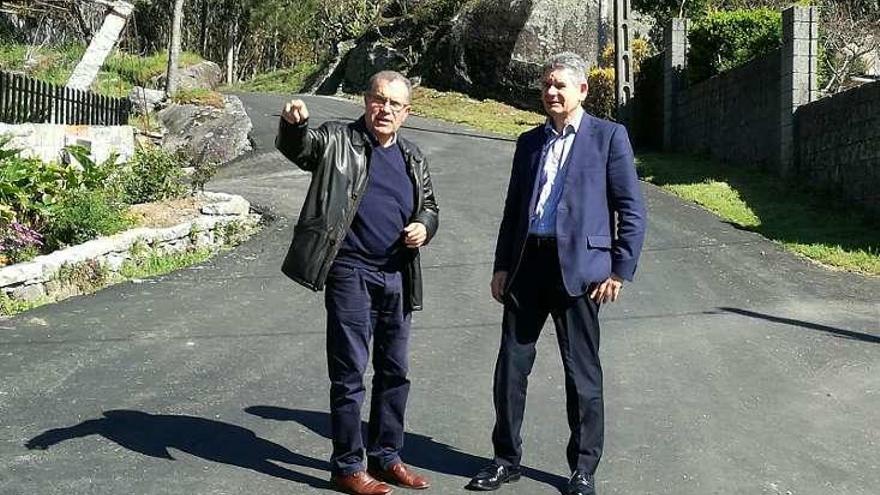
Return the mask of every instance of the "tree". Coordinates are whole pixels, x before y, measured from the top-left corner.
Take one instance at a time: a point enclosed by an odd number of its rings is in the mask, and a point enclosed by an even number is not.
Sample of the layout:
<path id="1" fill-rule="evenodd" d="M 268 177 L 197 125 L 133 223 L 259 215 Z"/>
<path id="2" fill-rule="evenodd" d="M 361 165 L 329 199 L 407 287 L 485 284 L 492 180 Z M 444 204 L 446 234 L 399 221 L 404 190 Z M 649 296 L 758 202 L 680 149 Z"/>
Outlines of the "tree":
<path id="1" fill-rule="evenodd" d="M 823 84 L 822 90 L 827 93 L 834 93 L 847 89 L 853 76 L 863 75 L 865 71 L 864 57 L 873 53 L 880 53 L 880 4 L 867 0 L 838 0 L 822 2 L 820 18 L 820 41 L 824 52 L 820 73 Z"/>
<path id="2" fill-rule="evenodd" d="M 177 91 L 178 77 L 178 65 L 181 48 L 181 27 L 183 15 L 184 0 L 174 0 L 174 6 L 172 20 L 171 36 L 168 53 L 168 67 L 166 75 L 166 81 L 165 94 L 168 98 Z"/>

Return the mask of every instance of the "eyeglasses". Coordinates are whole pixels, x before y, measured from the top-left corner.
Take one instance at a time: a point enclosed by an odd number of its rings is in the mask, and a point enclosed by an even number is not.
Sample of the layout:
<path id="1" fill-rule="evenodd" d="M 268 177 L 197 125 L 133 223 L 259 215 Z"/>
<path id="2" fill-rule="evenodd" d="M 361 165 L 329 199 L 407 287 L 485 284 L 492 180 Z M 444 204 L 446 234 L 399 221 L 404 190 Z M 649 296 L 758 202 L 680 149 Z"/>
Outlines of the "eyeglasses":
<path id="1" fill-rule="evenodd" d="M 394 115 L 399 113 L 409 106 L 407 103 L 402 102 L 391 99 L 384 96 L 372 93 L 367 93 L 366 95 L 369 102 L 373 105 L 384 108 L 387 106 Z"/>

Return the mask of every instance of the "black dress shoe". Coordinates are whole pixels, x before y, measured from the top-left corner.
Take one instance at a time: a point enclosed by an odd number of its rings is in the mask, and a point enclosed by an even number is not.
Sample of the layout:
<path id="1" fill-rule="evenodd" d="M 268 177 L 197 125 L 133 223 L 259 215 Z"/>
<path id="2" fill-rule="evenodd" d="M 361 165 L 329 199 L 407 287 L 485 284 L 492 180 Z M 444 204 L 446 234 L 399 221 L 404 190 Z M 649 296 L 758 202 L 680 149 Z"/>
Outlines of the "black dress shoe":
<path id="1" fill-rule="evenodd" d="M 519 466 L 502 466 L 493 462 L 482 468 L 471 480 L 465 488 L 470 490 L 483 491 L 491 491 L 499 489 L 502 484 L 514 482 L 520 479 L 521 473 Z"/>
<path id="2" fill-rule="evenodd" d="M 566 490 L 566 495 L 596 495 L 594 478 L 592 474 L 588 474 L 581 471 L 575 471 L 568 482 Z"/>

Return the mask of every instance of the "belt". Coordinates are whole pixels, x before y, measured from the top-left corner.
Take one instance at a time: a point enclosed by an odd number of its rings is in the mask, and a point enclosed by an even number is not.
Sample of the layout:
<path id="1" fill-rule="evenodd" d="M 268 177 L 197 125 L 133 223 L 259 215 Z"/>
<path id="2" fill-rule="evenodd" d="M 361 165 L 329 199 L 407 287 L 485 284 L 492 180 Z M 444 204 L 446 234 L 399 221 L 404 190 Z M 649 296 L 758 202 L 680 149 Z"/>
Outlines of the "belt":
<path id="1" fill-rule="evenodd" d="M 555 236 L 544 236 L 529 234 L 526 241 L 527 245 L 538 248 L 547 247 L 556 247 L 557 240 Z"/>

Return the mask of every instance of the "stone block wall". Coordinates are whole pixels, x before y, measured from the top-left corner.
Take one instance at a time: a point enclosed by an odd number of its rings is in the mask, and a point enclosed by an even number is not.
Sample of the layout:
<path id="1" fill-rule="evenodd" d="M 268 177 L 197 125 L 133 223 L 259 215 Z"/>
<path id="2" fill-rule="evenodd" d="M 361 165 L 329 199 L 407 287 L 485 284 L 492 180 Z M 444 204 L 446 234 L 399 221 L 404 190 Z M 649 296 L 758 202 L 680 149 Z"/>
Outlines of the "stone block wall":
<path id="1" fill-rule="evenodd" d="M 13 124 L 0 123 L 0 136 L 8 136 L 11 140 L 7 147 L 21 149 L 22 156 L 38 158 L 45 162 L 62 161 L 62 151 L 66 146 L 82 145 L 90 149 L 92 159 L 99 163 L 105 160 L 112 154 L 116 154 L 121 162 L 132 158 L 135 149 L 134 128 L 130 126 L 93 126 L 46 124 Z"/>
<path id="2" fill-rule="evenodd" d="M 667 29 L 665 48 L 664 81 L 664 148 L 670 150 L 707 153 L 717 159 L 733 163 L 756 164 L 786 177 L 793 169 L 794 111 L 818 97 L 816 80 L 818 53 L 818 11 L 815 7 L 793 6 L 782 12 L 782 43 L 779 49 L 742 66 L 691 86 L 684 83 L 683 75 L 686 65 L 688 23 L 686 19 L 673 19 Z"/>
<path id="3" fill-rule="evenodd" d="M 873 82 L 800 107 L 795 114 L 794 148 L 796 173 L 803 181 L 835 194 L 880 215 L 880 82 Z"/>
<path id="4" fill-rule="evenodd" d="M 697 84 L 677 93 L 674 102 L 671 141 L 671 149 L 709 154 L 714 158 L 726 162 L 752 164 L 768 167 L 774 166 L 779 160 L 779 132 L 780 56 L 777 50 L 766 56 Z"/>

